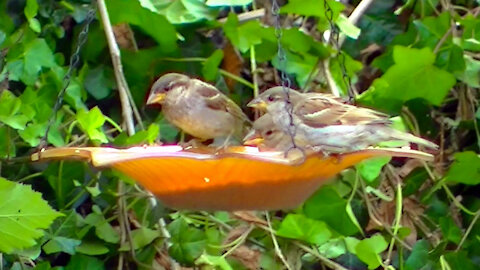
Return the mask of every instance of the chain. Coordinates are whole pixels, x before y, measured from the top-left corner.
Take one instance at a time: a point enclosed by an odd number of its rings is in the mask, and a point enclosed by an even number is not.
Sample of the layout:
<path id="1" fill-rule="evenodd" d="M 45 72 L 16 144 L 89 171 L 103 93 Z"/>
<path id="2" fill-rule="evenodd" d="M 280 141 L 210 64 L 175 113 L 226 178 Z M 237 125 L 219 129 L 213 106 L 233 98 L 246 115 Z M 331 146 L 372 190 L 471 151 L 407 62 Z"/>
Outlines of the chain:
<path id="1" fill-rule="evenodd" d="M 61 106 L 63 102 L 64 96 L 67 89 L 70 84 L 73 72 L 78 64 L 80 60 L 80 53 L 82 48 L 86 42 L 88 37 L 89 27 L 95 18 L 96 10 L 96 5 L 92 5 L 94 6 L 87 13 L 83 28 L 79 34 L 78 37 L 77 45 L 74 52 L 70 58 L 70 63 L 67 71 L 63 79 L 63 87 L 59 93 L 57 97 L 56 103 L 54 105 L 51 117 L 50 117 L 45 134 L 40 143 L 39 146 L 40 149 L 46 146 L 48 142 L 48 133 L 56 119 L 57 113 Z"/>
<path id="2" fill-rule="evenodd" d="M 331 42 L 338 53 L 338 60 L 342 75 L 342 79 L 346 87 L 350 102 L 354 102 L 354 92 L 352 86 L 351 79 L 347 72 L 346 67 L 346 59 L 345 55 L 341 49 L 339 44 L 339 40 L 340 32 L 334 23 L 333 18 L 334 14 L 328 2 L 328 0 L 324 0 L 325 15 L 328 21 L 330 28 L 330 37 L 328 41 Z"/>
<path id="3" fill-rule="evenodd" d="M 277 0 L 272 0 L 272 7 L 271 11 L 273 16 L 274 16 L 275 22 L 274 21 L 275 34 L 277 41 L 277 49 L 278 47 L 277 56 L 279 65 L 279 69 L 281 78 L 281 85 L 284 92 L 286 96 L 285 105 L 285 109 L 289 116 L 289 125 L 288 134 L 291 140 L 293 148 L 298 148 L 295 142 L 295 138 L 297 130 L 294 122 L 293 109 L 293 105 L 290 99 L 290 92 L 291 82 L 286 72 L 286 61 L 287 59 L 285 51 L 281 43 L 283 32 L 280 20 L 279 7 Z M 287 150 L 287 155 L 289 150 Z"/>

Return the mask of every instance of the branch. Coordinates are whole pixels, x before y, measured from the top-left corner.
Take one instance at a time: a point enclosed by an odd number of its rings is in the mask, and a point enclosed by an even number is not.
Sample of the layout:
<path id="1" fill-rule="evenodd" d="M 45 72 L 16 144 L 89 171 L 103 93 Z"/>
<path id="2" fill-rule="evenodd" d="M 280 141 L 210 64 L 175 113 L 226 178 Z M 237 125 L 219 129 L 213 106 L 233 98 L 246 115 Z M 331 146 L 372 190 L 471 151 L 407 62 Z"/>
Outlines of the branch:
<path id="1" fill-rule="evenodd" d="M 120 51 L 116 42 L 112 27 L 109 18 L 107 9 L 104 0 L 97 0 L 98 7 L 101 19 L 104 29 L 111 56 L 114 72 L 119 93 L 122 111 L 123 119 L 126 125 L 128 135 L 131 136 L 136 133 L 135 132 L 132 114 L 132 110 L 130 104 L 128 96 L 129 89 L 123 71 L 120 54 Z"/>

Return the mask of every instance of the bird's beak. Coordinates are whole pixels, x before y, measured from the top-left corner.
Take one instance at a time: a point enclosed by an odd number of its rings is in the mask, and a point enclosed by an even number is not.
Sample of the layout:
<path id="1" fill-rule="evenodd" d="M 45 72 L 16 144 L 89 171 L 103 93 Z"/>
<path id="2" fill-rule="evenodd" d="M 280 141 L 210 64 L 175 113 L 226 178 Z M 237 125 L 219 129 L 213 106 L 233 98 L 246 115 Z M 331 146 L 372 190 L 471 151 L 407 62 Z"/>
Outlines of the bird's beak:
<path id="1" fill-rule="evenodd" d="M 256 132 L 257 131 L 253 129 L 244 137 L 243 142 L 244 140 L 244 145 L 253 145 L 257 146 L 263 143 L 264 139 Z"/>
<path id="2" fill-rule="evenodd" d="M 247 105 L 248 107 L 252 107 L 257 109 L 266 110 L 267 106 L 267 103 L 261 99 L 257 97 L 250 101 Z"/>
<path id="3" fill-rule="evenodd" d="M 152 93 L 148 98 L 146 104 L 149 105 L 158 103 L 162 103 L 165 99 L 166 95 L 165 93 Z"/>

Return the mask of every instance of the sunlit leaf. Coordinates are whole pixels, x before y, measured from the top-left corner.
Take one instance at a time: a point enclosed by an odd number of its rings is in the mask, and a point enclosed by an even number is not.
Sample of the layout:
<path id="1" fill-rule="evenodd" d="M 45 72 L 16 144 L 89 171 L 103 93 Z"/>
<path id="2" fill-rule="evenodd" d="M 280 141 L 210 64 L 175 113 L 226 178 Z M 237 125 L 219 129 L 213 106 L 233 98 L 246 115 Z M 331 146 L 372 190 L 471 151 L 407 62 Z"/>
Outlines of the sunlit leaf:
<path id="1" fill-rule="evenodd" d="M 434 66 L 435 56 L 429 48 L 417 49 L 395 46 L 393 54 L 395 64 L 380 78 L 375 80 L 370 88 L 359 96 L 358 101 L 364 104 L 393 112 L 399 112 L 403 103 L 408 100 L 416 98 L 424 98 L 434 105 L 441 105 L 448 92 L 456 81 L 453 75 Z"/>
<path id="2" fill-rule="evenodd" d="M 377 234 L 369 238 L 361 240 L 355 247 L 356 254 L 360 260 L 368 264 L 368 269 L 376 269 L 381 264 L 381 260 L 380 253 L 387 249 L 388 244 L 382 236 Z"/>
<path id="3" fill-rule="evenodd" d="M 285 218 L 280 225 L 279 229 L 277 230 L 277 234 L 283 237 L 296 239 L 305 241 L 310 243 L 319 245 L 325 243 L 332 235 L 326 224 L 324 222 L 308 218 L 306 216 L 298 214 L 288 214 Z"/>
<path id="4" fill-rule="evenodd" d="M 2 198 L 0 205 L 0 237 L 3 241 L 0 241 L 0 249 L 2 252 L 9 253 L 16 249 L 21 249 L 32 246 L 36 244 L 36 239 L 44 235 L 44 231 L 41 229 L 46 229 L 52 223 L 54 219 L 62 215 L 61 213 L 57 212 L 50 207 L 47 202 L 42 199 L 41 194 L 32 190 L 29 186 L 8 181 L 4 178 L 0 178 L 0 198 Z"/>
<path id="5" fill-rule="evenodd" d="M 480 157 L 476 153 L 469 151 L 465 152 L 459 152 L 454 154 L 455 160 L 446 175 L 447 180 L 449 181 L 471 185 L 476 185 L 480 183 Z"/>

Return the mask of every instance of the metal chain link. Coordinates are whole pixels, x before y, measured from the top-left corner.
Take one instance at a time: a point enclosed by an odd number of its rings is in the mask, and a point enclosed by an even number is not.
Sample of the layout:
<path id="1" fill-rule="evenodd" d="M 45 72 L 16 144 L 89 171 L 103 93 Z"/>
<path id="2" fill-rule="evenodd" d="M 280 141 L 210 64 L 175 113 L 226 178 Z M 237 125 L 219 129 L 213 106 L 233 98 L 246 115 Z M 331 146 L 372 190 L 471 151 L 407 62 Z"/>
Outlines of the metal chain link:
<path id="1" fill-rule="evenodd" d="M 325 15 L 328 21 L 330 28 L 330 35 L 329 42 L 331 42 L 338 53 L 338 60 L 342 75 L 342 79 L 347 89 L 347 93 L 349 97 L 349 101 L 352 103 L 354 100 L 354 93 L 350 77 L 347 72 L 346 67 L 346 58 L 340 47 L 339 42 L 340 32 L 336 25 L 334 24 L 333 19 L 334 13 L 327 0 L 324 0 Z"/>
<path id="2" fill-rule="evenodd" d="M 45 147 L 48 143 L 48 133 L 56 119 L 57 113 L 61 106 L 63 102 L 64 96 L 67 89 L 70 84 L 73 72 L 78 64 L 80 60 L 80 55 L 82 47 L 84 46 L 87 40 L 90 25 L 95 18 L 96 10 L 96 4 L 92 3 L 93 7 L 89 10 L 86 16 L 83 28 L 78 36 L 77 45 L 74 52 L 70 58 L 70 63 L 67 71 L 63 79 L 63 87 L 59 93 L 57 97 L 56 103 L 54 105 L 51 117 L 50 117 L 44 137 L 41 140 L 39 147 L 40 149 Z"/>
<path id="3" fill-rule="evenodd" d="M 277 49 L 278 47 L 277 55 L 279 66 L 279 70 L 281 79 L 281 83 L 282 89 L 286 96 L 285 105 L 285 109 L 289 116 L 289 127 L 288 132 L 294 149 L 298 148 L 295 142 L 295 138 L 297 130 L 297 127 L 295 126 L 293 112 L 293 105 L 290 99 L 290 92 L 291 82 L 286 72 L 286 61 L 287 59 L 285 51 L 281 43 L 283 32 L 282 26 L 280 20 L 280 14 L 279 12 L 280 8 L 278 4 L 277 0 L 272 0 L 272 6 L 271 10 L 273 17 L 274 15 L 275 23 L 274 21 L 275 34 L 277 41 Z M 289 150 L 287 150 L 287 155 Z"/>

